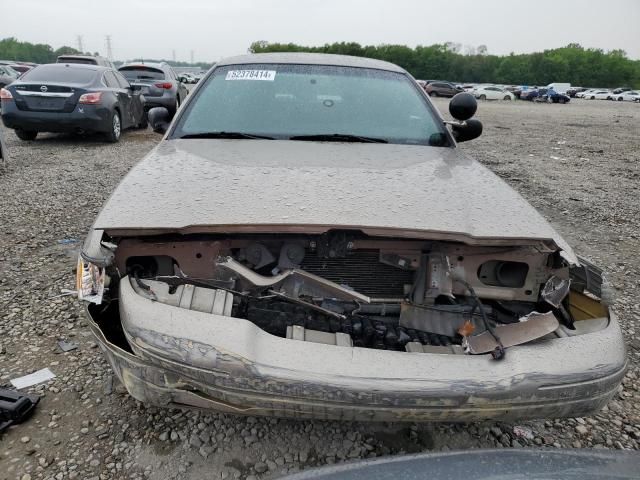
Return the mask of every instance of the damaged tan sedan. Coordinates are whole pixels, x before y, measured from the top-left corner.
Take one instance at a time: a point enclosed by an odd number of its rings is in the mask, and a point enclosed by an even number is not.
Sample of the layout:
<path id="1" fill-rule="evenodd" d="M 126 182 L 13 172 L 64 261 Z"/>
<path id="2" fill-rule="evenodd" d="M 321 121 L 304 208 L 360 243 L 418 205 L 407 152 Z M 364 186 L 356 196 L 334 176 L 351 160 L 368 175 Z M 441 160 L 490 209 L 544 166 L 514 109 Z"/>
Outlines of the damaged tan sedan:
<path id="1" fill-rule="evenodd" d="M 475 100 L 466 93 L 453 97 L 449 109 L 455 121 L 445 122 L 410 74 L 393 64 L 367 59 L 311 54 L 264 54 L 231 58 L 218 63 L 199 84 L 169 126 L 165 109 L 151 109 L 148 120 L 165 139 L 124 178 L 100 213 L 85 242 L 78 266 L 78 292 L 86 304 L 90 325 L 114 371 L 134 398 L 153 405 L 201 407 L 229 413 L 310 418 L 407 421 L 463 421 L 585 415 L 603 407 L 616 391 L 626 368 L 625 349 L 617 319 L 604 300 L 610 296 L 600 270 L 577 256 L 537 211 L 491 172 L 459 150 L 456 143 L 478 137 L 483 127 L 474 118 Z"/>

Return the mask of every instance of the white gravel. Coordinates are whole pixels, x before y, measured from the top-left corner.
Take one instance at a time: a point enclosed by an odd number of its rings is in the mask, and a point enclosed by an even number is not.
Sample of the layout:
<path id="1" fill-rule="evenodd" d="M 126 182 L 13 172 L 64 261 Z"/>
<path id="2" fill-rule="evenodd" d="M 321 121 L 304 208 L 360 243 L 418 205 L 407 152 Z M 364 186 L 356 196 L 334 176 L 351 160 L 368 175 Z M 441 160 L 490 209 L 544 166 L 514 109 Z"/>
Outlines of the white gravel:
<path id="1" fill-rule="evenodd" d="M 538 105 L 522 102 L 481 103 L 478 117 L 485 123 L 484 135 L 461 147 L 489 166 L 539 209 L 581 254 L 593 259 L 606 269 L 618 293 L 616 305 L 628 344 L 630 367 L 621 389 L 606 409 L 593 417 L 516 423 L 436 424 L 409 425 L 298 421 L 233 416 L 145 407 L 126 395 L 112 374 L 84 323 L 79 303 L 71 297 L 54 297 L 64 288 L 73 289 L 72 271 L 79 244 L 104 200 L 126 171 L 160 140 L 150 131 L 126 132 L 119 144 L 111 145 L 96 137 L 42 135 L 34 142 L 22 142 L 1 126 L 11 152 L 11 160 L 0 172 L 0 385 L 8 386 L 9 380 L 48 366 L 57 376 L 53 381 L 30 389 L 44 396 L 32 420 L 9 430 L 0 440 L 0 479 L 235 478 L 265 478 L 309 467 L 365 457 L 423 451 L 489 447 L 610 448 L 638 449 L 640 442 L 640 331 L 639 197 L 640 104 L 573 100 L 569 105 Z M 58 340 L 71 340 L 79 349 L 62 354 L 57 347 Z M 438 98 L 436 104 L 445 112 L 447 101 Z"/>

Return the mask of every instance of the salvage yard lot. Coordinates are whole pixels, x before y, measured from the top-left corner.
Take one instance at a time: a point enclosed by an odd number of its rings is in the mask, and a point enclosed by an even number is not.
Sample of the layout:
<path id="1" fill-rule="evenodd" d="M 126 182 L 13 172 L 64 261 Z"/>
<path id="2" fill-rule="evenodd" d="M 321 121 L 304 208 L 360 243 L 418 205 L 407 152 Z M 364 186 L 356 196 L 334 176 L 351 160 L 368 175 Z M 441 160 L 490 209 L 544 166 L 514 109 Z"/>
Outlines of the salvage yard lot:
<path id="1" fill-rule="evenodd" d="M 72 297 L 55 297 L 64 289 L 74 289 L 73 270 L 79 244 L 107 196 L 130 167 L 161 139 L 149 130 L 125 132 L 119 144 L 105 144 L 100 137 L 42 135 L 34 142 L 20 142 L 11 131 L 3 129 L 12 159 L 0 171 L 0 383 L 48 366 L 57 376 L 53 381 L 33 389 L 44 396 L 32 420 L 9 431 L 0 441 L 0 479 L 16 479 L 28 472 L 32 478 L 211 478 L 271 476 L 296 469 L 362 457 L 429 450 L 510 446 L 638 448 L 640 444 L 640 290 L 640 167 L 640 105 L 622 102 L 572 100 L 568 105 L 533 104 L 529 102 L 480 102 L 477 118 L 485 125 L 484 135 L 459 147 L 492 169 L 545 215 L 578 252 L 604 268 L 617 292 L 615 303 L 627 342 L 630 367 L 621 390 L 604 412 L 589 418 L 525 422 L 513 424 L 498 423 L 401 425 L 260 419 L 144 407 L 122 392 L 85 325 L 79 302 Z M 78 343 L 78 350 L 60 354 L 56 343 L 62 339 Z M 446 112 L 447 99 L 435 99 L 436 106 Z M 149 205 L 131 205 L 131 209 L 145 210 Z"/>

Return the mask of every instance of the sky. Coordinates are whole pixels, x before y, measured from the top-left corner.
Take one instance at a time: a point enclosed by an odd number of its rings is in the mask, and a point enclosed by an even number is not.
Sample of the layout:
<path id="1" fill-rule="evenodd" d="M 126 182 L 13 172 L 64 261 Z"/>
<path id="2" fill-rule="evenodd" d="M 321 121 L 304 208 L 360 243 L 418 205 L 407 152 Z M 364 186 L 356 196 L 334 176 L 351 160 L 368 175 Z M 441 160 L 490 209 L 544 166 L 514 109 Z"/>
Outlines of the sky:
<path id="1" fill-rule="evenodd" d="M 526 53 L 578 43 L 585 47 L 625 50 L 630 58 L 640 59 L 640 0 L 610 0 L 596 5 L 584 0 L 536 0 L 532 2 L 501 0 L 169 0 L 24 0 L 18 1 L 0 0 L 3 19 L 0 38 L 11 37 L 35 43 L 47 43 L 57 48 L 63 45 L 78 47 L 77 35 L 81 35 L 84 50 L 107 55 L 106 36 L 111 35 L 113 59 L 160 58 L 190 61 L 192 53 L 195 61 L 215 62 L 226 56 L 245 53 L 252 42 L 260 40 L 316 45 L 341 41 L 353 41 L 364 45 L 401 44 L 411 46 L 450 42 L 468 46 L 486 45 L 490 54 Z"/>

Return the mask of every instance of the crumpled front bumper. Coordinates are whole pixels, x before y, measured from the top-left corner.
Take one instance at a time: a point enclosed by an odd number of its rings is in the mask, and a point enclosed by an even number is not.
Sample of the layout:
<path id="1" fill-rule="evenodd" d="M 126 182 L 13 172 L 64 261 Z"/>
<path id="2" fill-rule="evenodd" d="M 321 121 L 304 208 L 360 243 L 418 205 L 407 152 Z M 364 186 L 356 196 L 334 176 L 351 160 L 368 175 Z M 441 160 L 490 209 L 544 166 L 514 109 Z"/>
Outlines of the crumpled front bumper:
<path id="1" fill-rule="evenodd" d="M 508 348 L 505 360 L 495 361 L 488 356 L 452 355 L 398 352 L 333 346 L 285 339 L 270 335 L 247 320 L 201 313 L 150 301 L 135 292 L 126 277 L 120 283 L 120 320 L 133 354 L 109 342 L 88 309 L 89 323 L 116 374 L 133 397 L 145 403 L 168 406 L 190 406 L 249 415 L 381 421 L 473 421 L 485 419 L 513 419 L 581 416 L 601 409 L 615 393 L 626 369 L 625 347 L 618 323 L 613 313 L 607 327 L 599 332 Z"/>

